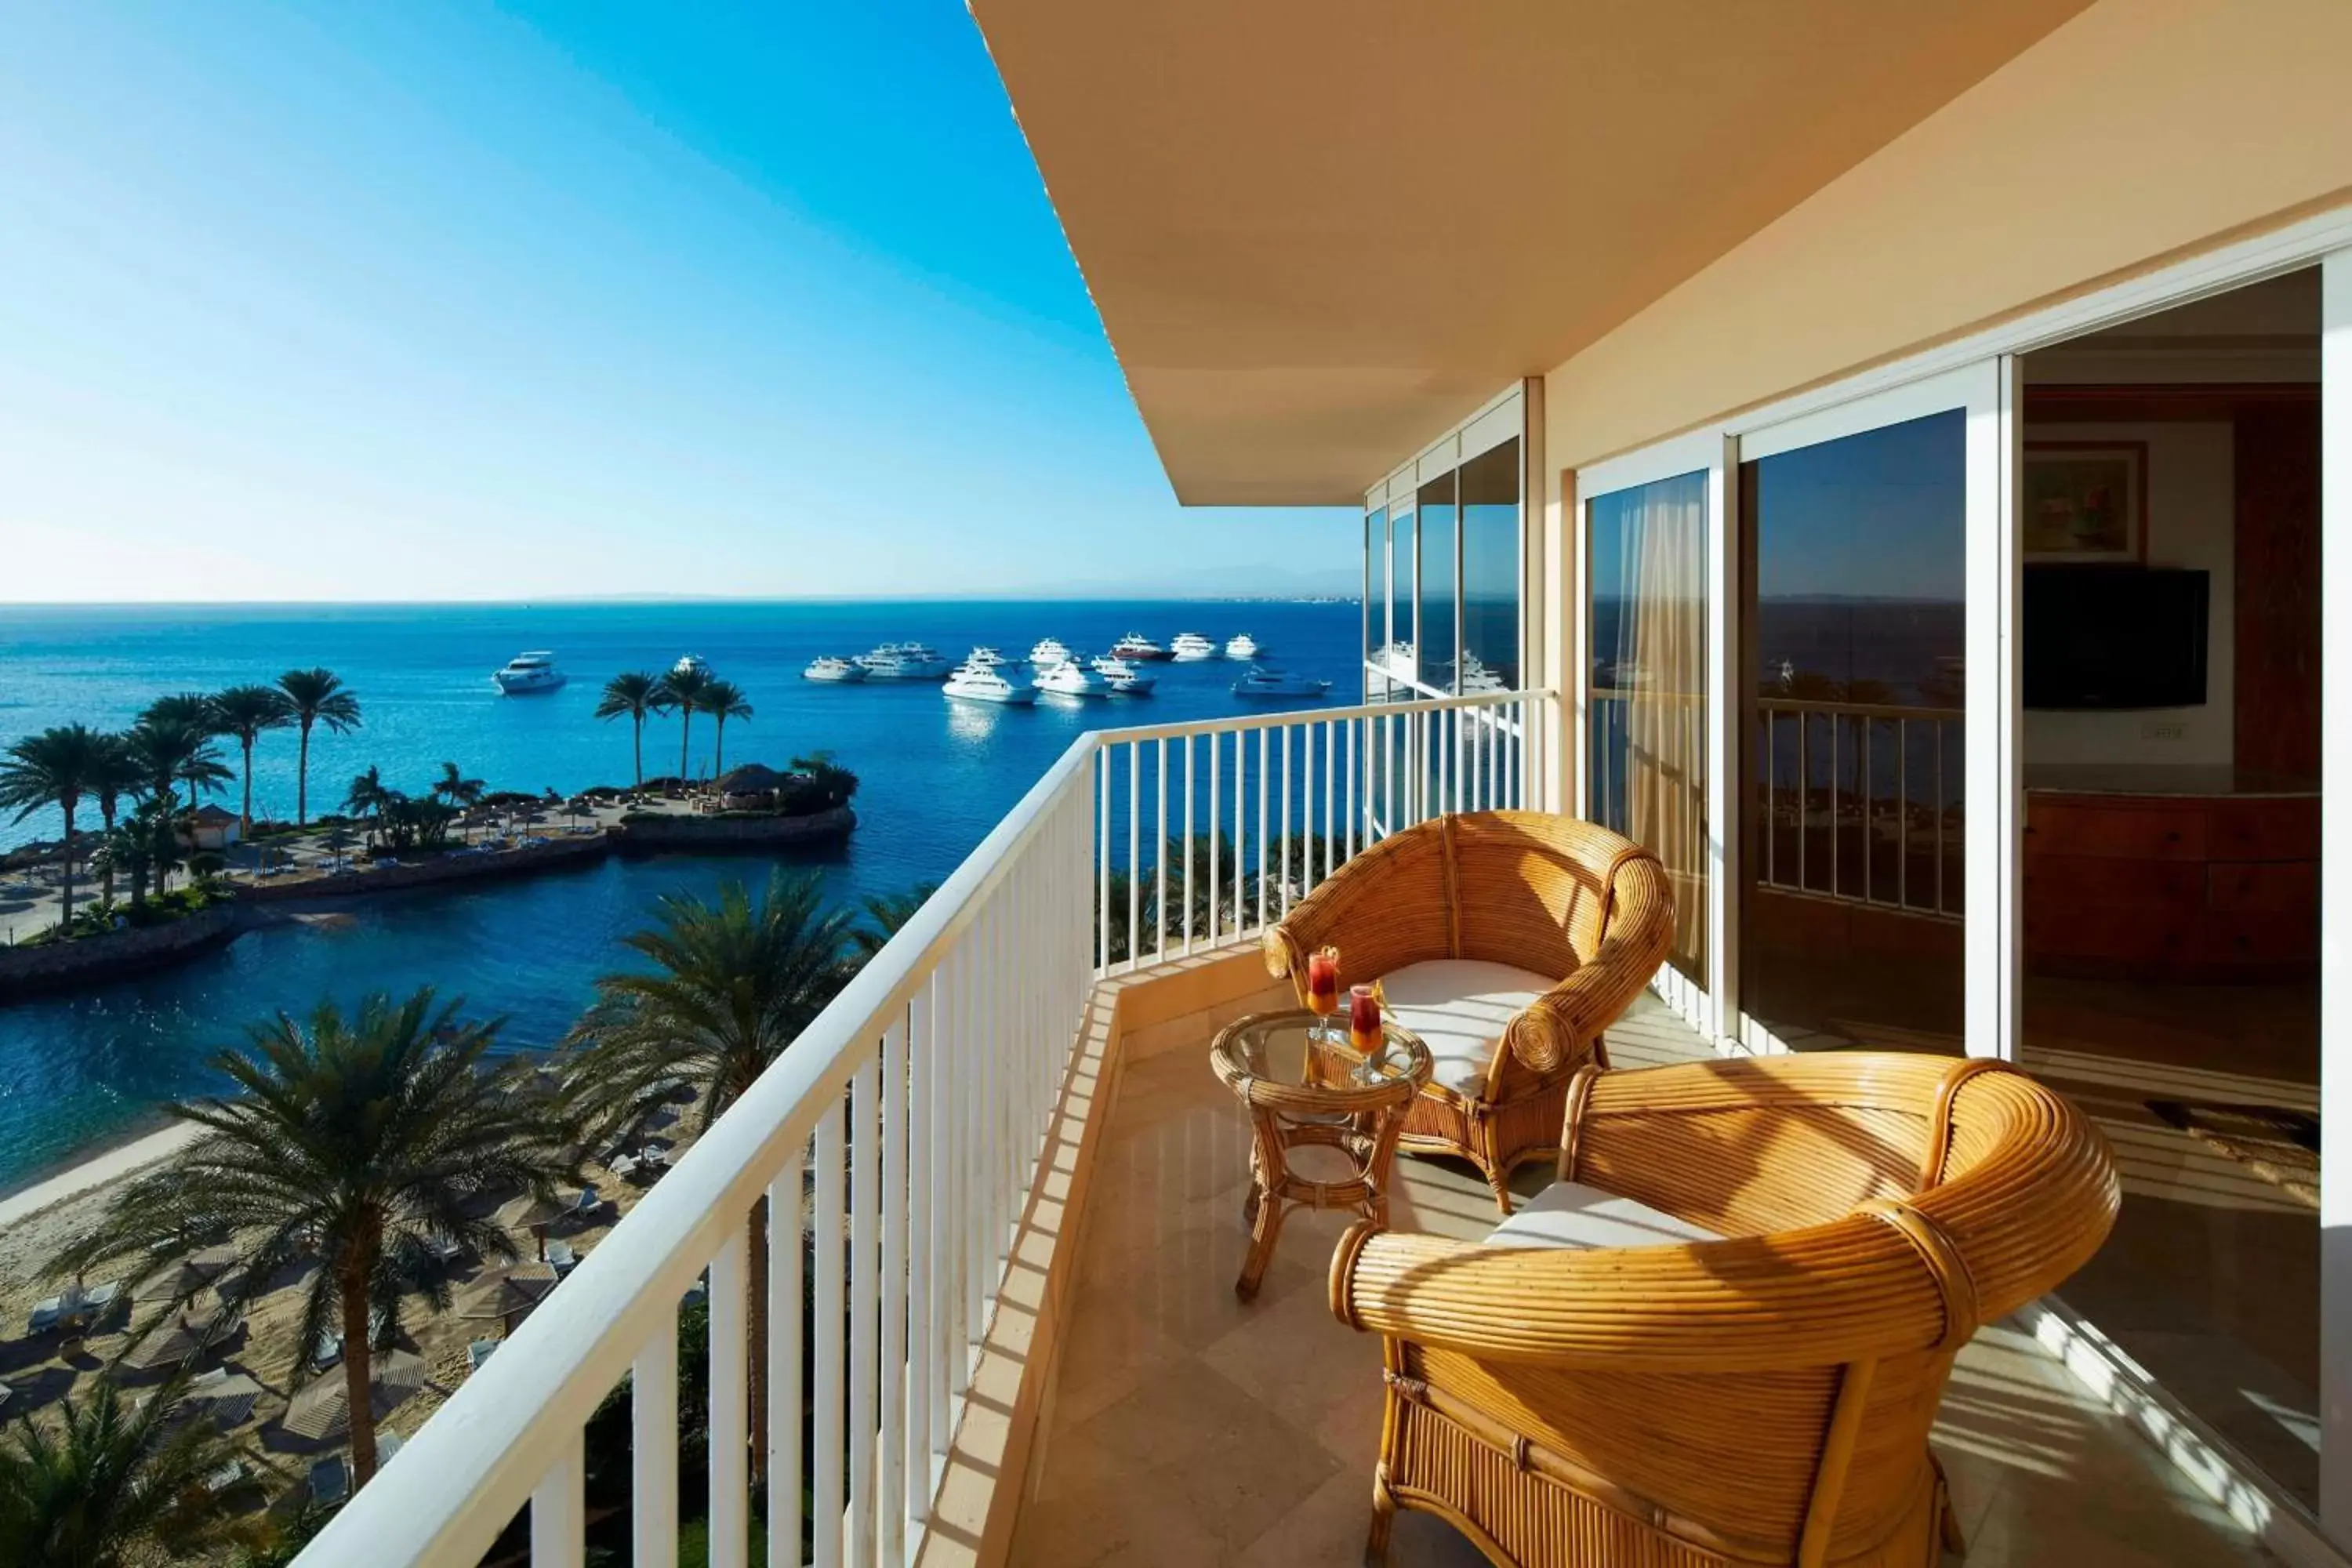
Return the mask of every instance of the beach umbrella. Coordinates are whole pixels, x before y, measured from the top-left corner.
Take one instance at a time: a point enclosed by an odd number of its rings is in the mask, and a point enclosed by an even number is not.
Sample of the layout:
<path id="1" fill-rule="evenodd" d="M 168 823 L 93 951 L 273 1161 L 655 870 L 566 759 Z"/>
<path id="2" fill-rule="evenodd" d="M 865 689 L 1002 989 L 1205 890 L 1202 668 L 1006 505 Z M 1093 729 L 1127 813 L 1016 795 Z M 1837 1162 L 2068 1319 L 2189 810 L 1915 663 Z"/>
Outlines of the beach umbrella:
<path id="1" fill-rule="evenodd" d="M 149 1371 L 184 1362 L 199 1350 L 206 1339 L 205 1321 L 189 1314 L 174 1313 L 117 1357 L 119 1363 L 141 1371 Z"/>
<path id="2" fill-rule="evenodd" d="M 452 1309 L 460 1319 L 499 1321 L 503 1324 L 515 1314 L 527 1310 L 551 1291 L 557 1281 L 553 1268 L 543 1263 L 525 1263 L 477 1280 L 455 1296 Z"/>
<path id="3" fill-rule="evenodd" d="M 264 1391 L 256 1379 L 242 1373 L 235 1373 L 196 1384 L 184 1395 L 177 1409 L 191 1419 L 208 1419 L 224 1433 L 251 1418 L 257 1400 Z"/>
<path id="4" fill-rule="evenodd" d="M 314 1380 L 295 1394 L 280 1427 L 297 1436 L 323 1443 L 344 1435 L 349 1427 L 348 1379 L 339 1372 Z M 428 1371 L 424 1361 L 413 1352 L 395 1350 L 377 1354 L 371 1368 L 371 1403 L 379 1420 L 426 1384 Z"/>
<path id="5" fill-rule="evenodd" d="M 142 1282 L 133 1291 L 133 1300 L 143 1304 L 187 1298 L 236 1265 L 238 1255 L 234 1247 L 223 1244 L 185 1257 Z"/>
<path id="6" fill-rule="evenodd" d="M 545 1231 L 548 1226 L 569 1211 L 567 1205 L 556 1200 L 527 1194 L 509 1201 L 499 1209 L 496 1215 L 499 1224 L 509 1232 L 530 1231 L 536 1237 L 542 1260 L 545 1249 Z"/>

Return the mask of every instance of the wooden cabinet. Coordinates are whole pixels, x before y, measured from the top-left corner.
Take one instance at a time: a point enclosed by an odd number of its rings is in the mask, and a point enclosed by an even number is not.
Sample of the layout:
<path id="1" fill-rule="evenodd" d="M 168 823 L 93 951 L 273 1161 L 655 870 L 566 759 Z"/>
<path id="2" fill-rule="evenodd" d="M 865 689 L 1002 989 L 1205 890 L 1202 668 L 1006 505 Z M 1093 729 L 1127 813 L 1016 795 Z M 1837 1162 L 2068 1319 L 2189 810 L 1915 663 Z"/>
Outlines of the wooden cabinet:
<path id="1" fill-rule="evenodd" d="M 2316 973 L 2318 944 L 2319 803 L 2315 795 L 2164 796 L 2028 791 L 2023 903 L 2026 968 L 2036 974 L 2222 982 L 2303 977 Z"/>

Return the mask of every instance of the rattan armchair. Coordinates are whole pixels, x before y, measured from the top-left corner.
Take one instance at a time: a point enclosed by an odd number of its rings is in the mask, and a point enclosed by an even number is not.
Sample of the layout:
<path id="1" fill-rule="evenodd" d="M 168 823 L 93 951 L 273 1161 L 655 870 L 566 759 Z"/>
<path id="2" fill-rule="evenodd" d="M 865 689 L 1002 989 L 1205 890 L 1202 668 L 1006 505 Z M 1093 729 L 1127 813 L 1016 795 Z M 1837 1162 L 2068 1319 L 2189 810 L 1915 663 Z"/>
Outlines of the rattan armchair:
<path id="1" fill-rule="evenodd" d="M 1923 1568 L 1958 1539 L 1927 1438 L 1954 1356 L 1975 1331 L 2054 1287 L 2093 1255 L 2112 1226 L 2118 1191 L 2104 1142 L 2066 1100 L 2001 1065 L 1913 1055 L 1839 1054 L 1580 1072 L 1571 1089 L 1557 1193 L 1602 1189 L 1719 1239 L 1591 1249 L 1512 1246 L 1544 1199 L 1479 1247 L 1357 1226 L 1334 1255 L 1331 1306 L 1345 1323 L 1385 1336 L 1386 1401 L 1369 1560 L 1381 1558 L 1393 1510 L 1409 1507 L 1448 1518 L 1497 1563 L 1576 1568 L 1720 1568 L 1727 1564 Z"/>
<path id="2" fill-rule="evenodd" d="M 1395 1005 L 1415 977 L 1444 992 L 1448 965 L 1498 985 L 1507 1002 L 1458 1039 L 1465 1052 L 1450 1072 L 1444 1045 L 1432 1037 L 1439 1069 L 1410 1110 L 1399 1145 L 1408 1151 L 1457 1154 L 1479 1167 L 1505 1215 L 1513 1208 L 1507 1183 L 1515 1165 L 1556 1149 L 1570 1079 L 1588 1061 L 1607 1065 L 1601 1036 L 1653 978 L 1674 942 L 1674 903 L 1668 879 L 1654 855 L 1594 824 L 1535 812 L 1486 812 L 1442 816 L 1386 837 L 1341 867 L 1265 934 L 1264 953 L 1272 974 L 1290 977 L 1305 1003 L 1306 955 L 1328 944 L 1339 947 L 1347 981 L 1383 980 Z M 1428 1014 L 1399 1005 L 1400 1019 L 1430 1038 Z"/>

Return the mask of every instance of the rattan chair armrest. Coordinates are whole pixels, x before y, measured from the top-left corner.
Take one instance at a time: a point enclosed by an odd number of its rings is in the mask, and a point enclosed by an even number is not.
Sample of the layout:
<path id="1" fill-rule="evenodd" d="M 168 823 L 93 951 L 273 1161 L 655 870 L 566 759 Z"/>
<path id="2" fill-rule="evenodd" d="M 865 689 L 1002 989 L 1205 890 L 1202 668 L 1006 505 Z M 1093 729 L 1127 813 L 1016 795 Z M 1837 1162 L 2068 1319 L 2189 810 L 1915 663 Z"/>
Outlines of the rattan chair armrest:
<path id="1" fill-rule="evenodd" d="M 1571 1369 L 1663 1372 L 1727 1372 L 1808 1366 L 1929 1349 L 1948 1331 L 1945 1299 L 1897 1228 L 1874 1218 L 1859 1216 L 1811 1230 L 1694 1245 L 1592 1250 L 1492 1247 L 1357 1225 L 1338 1244 L 1329 1279 L 1334 1314 L 1351 1327 L 1491 1360 Z"/>
<path id="2" fill-rule="evenodd" d="M 1489 1081 L 1497 1081 L 1503 1067 L 1499 1053 L 1507 1051 L 1530 1071 L 1546 1074 L 1569 1062 L 1622 1014 L 1653 978 L 1671 950 L 1674 931 L 1670 921 L 1619 919 L 1591 958 L 1511 1018 L 1497 1044 L 1497 1058 L 1490 1066 Z M 1653 860 L 1632 862 L 1621 874 L 1622 879 L 1658 879 L 1662 897 L 1664 878 Z"/>

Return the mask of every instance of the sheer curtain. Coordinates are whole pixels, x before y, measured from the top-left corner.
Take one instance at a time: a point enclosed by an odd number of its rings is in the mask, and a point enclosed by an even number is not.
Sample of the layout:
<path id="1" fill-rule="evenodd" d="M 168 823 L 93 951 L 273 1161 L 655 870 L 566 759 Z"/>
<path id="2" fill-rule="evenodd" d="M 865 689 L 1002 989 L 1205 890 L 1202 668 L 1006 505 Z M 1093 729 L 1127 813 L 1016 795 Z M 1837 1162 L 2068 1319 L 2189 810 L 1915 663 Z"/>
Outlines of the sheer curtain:
<path id="1" fill-rule="evenodd" d="M 1615 789 L 1595 794 L 1620 820 L 1607 824 L 1657 853 L 1667 872 L 1676 904 L 1676 941 L 1670 961 L 1702 985 L 1706 979 L 1707 847 L 1706 784 L 1706 475 L 1694 472 L 1600 499 L 1593 505 L 1596 605 L 1604 594 L 1615 600 L 1613 636 L 1594 651 L 1607 667 L 1594 673 L 1618 710 L 1607 730 L 1596 768 L 1606 765 Z M 1606 620 L 1596 615 L 1596 631 L 1607 631 Z"/>

